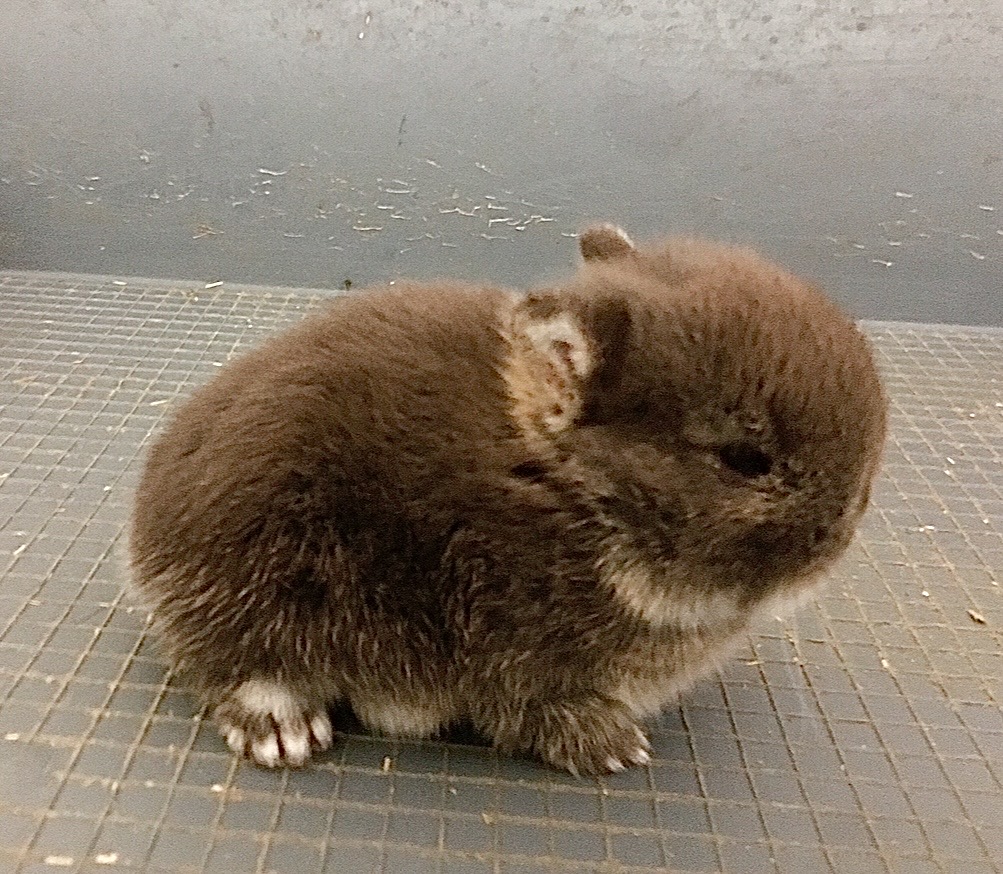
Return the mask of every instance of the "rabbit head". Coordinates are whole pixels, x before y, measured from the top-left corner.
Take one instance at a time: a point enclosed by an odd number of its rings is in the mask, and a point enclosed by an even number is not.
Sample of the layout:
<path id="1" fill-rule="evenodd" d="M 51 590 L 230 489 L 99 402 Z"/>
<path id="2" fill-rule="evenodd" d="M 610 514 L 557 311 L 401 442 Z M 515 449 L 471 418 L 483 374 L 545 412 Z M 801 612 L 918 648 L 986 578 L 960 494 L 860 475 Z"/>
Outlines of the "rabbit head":
<path id="1" fill-rule="evenodd" d="M 706 595 L 726 593 L 728 603 L 744 608 L 770 595 L 800 589 L 844 550 L 867 503 L 884 442 L 886 402 L 867 340 L 852 322 L 816 289 L 753 253 L 691 240 L 675 240 L 649 248 L 637 248 L 618 228 L 603 226 L 586 231 L 579 240 L 585 263 L 577 278 L 565 286 L 533 292 L 515 305 L 509 328 L 511 354 L 506 371 L 515 416 L 537 452 L 566 477 L 583 486 L 611 531 L 610 550 L 622 567 L 637 563 L 662 569 L 652 586 L 688 586 Z"/>

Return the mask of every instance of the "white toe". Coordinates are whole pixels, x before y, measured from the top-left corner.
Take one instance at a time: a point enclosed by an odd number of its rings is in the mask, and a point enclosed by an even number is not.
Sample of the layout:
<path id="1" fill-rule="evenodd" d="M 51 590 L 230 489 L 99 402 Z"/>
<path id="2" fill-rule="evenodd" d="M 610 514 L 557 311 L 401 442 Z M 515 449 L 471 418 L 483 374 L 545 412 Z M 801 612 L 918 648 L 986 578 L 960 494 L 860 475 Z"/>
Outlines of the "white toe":
<path id="1" fill-rule="evenodd" d="M 240 728 L 234 727 L 229 727 L 225 732 L 225 738 L 228 745 L 232 751 L 241 754 L 245 752 L 246 738 L 245 734 Z"/>
<path id="2" fill-rule="evenodd" d="M 274 735 L 270 735 L 262 741 L 255 742 L 252 746 L 252 756 L 258 763 L 268 767 L 275 767 L 279 764 L 281 759 L 278 738 Z"/>
<path id="3" fill-rule="evenodd" d="M 647 750 L 640 748 L 638 748 L 631 757 L 632 762 L 639 765 L 646 765 L 651 762 L 651 757 Z"/>
<path id="4" fill-rule="evenodd" d="M 310 729 L 316 743 L 320 749 L 326 749 L 331 745 L 333 738 L 333 730 L 331 722 L 326 714 L 320 714 L 312 718 L 310 722 Z"/>
<path id="5" fill-rule="evenodd" d="M 301 765 L 306 762 L 310 754 L 310 744 L 308 735 L 304 733 L 297 734 L 287 733 L 282 733 L 282 745 L 286 762 L 295 766 Z"/>
<path id="6" fill-rule="evenodd" d="M 625 770 L 624 764 L 618 759 L 611 757 L 606 760 L 606 765 L 609 771 L 616 773 Z"/>

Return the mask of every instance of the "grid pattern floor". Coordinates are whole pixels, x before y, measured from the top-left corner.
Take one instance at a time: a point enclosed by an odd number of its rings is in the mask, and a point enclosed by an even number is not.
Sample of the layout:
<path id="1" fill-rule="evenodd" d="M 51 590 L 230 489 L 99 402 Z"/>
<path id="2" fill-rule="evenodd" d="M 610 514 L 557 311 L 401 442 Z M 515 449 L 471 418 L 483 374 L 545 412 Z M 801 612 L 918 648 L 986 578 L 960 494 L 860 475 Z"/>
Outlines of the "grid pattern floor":
<path id="1" fill-rule="evenodd" d="M 656 723 L 652 765 L 600 781 L 579 780 L 463 743 L 401 743 L 350 732 L 309 769 L 271 773 L 237 761 L 168 675 L 145 631 L 145 616 L 124 596 L 124 528 L 144 446 L 177 400 L 212 375 L 229 356 L 322 302 L 317 292 L 0 272 L 0 871 L 294 872 L 540 874 L 544 872 L 887 872 L 973 874 L 1003 871 L 1003 472 L 1003 331 L 870 323 L 892 400 L 893 428 L 886 465 L 862 532 L 823 596 L 788 623 L 765 622 L 718 678 L 704 681 Z"/>

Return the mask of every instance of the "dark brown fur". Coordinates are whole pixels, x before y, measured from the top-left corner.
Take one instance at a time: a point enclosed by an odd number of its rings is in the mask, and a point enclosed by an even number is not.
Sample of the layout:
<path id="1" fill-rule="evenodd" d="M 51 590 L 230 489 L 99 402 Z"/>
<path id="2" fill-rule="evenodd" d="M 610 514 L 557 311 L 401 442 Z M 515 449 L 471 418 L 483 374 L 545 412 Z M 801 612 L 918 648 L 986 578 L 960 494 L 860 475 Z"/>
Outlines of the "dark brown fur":
<path id="1" fill-rule="evenodd" d="M 405 285 L 346 297 L 228 366 L 184 405 L 152 449 L 137 499 L 131 545 L 136 588 L 149 603 L 172 657 L 216 715 L 231 744 L 268 764 L 303 762 L 302 745 L 327 746 L 326 708 L 345 701 L 373 726 L 423 734 L 456 719 L 469 719 L 505 750 L 532 752 L 559 767 L 592 774 L 648 759 L 637 720 L 715 664 L 758 605 L 801 594 L 849 542 L 877 469 L 885 430 L 885 402 L 867 343 L 854 326 L 816 290 L 752 253 L 683 239 L 637 251 L 619 230 L 602 226 L 582 235 L 586 264 L 570 283 L 524 296 L 487 288 Z"/>

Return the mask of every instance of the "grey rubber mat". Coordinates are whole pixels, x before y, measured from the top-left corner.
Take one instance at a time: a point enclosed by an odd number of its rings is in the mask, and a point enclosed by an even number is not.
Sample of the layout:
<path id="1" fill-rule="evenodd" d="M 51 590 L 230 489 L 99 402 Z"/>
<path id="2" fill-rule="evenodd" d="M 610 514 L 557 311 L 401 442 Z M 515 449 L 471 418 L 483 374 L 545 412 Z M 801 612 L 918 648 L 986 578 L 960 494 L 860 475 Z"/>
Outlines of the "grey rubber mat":
<path id="1" fill-rule="evenodd" d="M 1003 871 L 1003 590 L 1003 330 L 869 324 L 893 400 L 893 429 L 885 470 L 863 529 L 824 597 L 787 623 L 766 622 L 720 676 L 702 683 L 656 724 L 652 765 L 601 781 L 580 780 L 462 743 L 402 743 L 350 733 L 308 770 L 271 773 L 237 761 L 168 676 L 145 632 L 145 618 L 124 596 L 124 524 L 144 445 L 175 403 L 237 350 L 296 319 L 323 299 L 314 292 L 0 272 L 0 871 L 303 872 L 403 872 L 535 874 L 542 872 L 885 872 L 974 874 Z"/>

